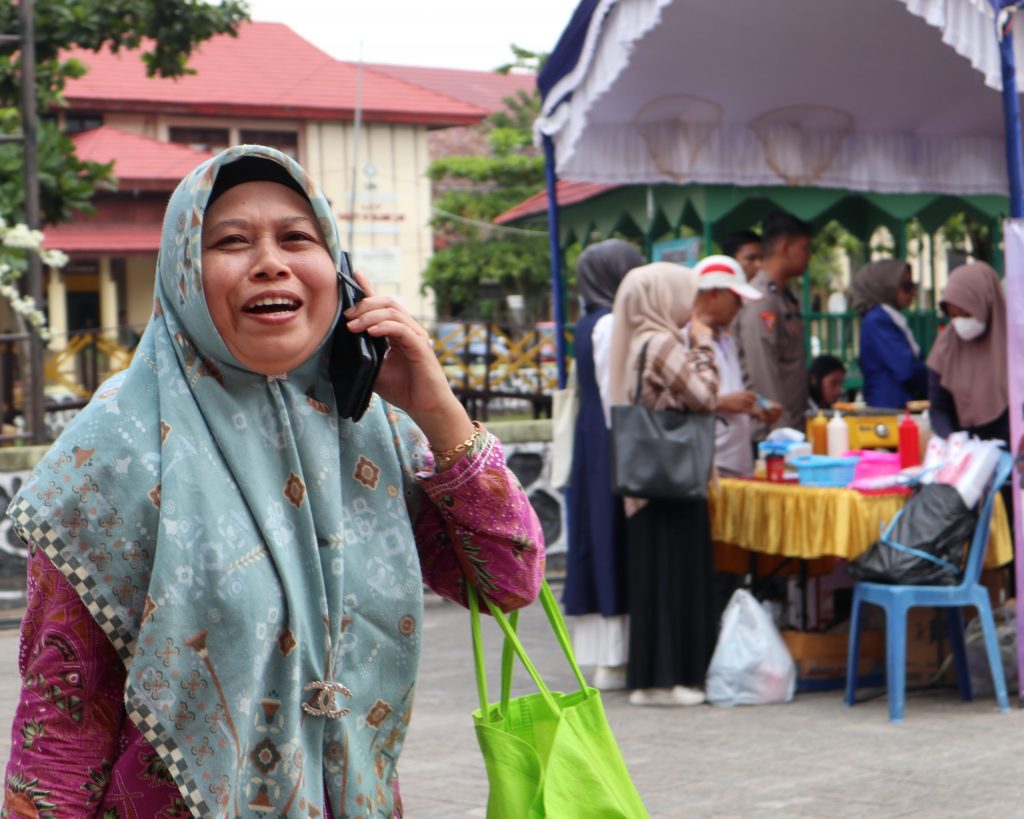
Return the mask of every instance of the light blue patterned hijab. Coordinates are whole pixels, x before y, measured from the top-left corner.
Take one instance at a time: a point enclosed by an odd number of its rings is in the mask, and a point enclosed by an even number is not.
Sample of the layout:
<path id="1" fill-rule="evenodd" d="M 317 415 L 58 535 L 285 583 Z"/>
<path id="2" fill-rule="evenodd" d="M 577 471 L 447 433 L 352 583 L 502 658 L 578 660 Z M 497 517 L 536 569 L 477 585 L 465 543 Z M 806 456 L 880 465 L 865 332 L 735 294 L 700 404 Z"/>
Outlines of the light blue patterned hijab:
<path id="1" fill-rule="evenodd" d="M 420 642 L 422 586 L 407 500 L 418 496 L 412 482 L 424 441 L 407 417 L 375 398 L 360 423 L 338 420 L 321 350 L 282 380 L 248 372 L 234 359 L 214 327 L 203 296 L 201 238 L 204 209 L 219 168 L 243 156 L 261 156 L 282 164 L 308 195 L 336 263 L 339 239 L 329 205 L 295 161 L 270 148 L 243 146 L 225 151 L 188 174 L 171 197 L 163 228 L 153 315 L 129 369 L 107 382 L 56 443 L 10 507 L 21 535 L 43 549 L 68 578 L 117 649 L 128 670 L 125 700 L 128 715 L 167 764 L 187 806 L 195 816 L 318 816 L 326 788 L 335 816 L 392 816 L 392 777 L 410 713 Z M 318 685 L 336 683 L 352 693 L 322 693 Z"/>

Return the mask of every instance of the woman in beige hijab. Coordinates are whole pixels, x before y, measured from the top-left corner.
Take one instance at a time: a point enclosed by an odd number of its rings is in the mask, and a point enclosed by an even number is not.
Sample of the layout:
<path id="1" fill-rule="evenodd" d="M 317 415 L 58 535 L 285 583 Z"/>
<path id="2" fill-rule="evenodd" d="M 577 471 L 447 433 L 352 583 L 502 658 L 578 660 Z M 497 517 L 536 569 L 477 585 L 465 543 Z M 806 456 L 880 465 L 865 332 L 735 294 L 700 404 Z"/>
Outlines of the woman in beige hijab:
<path id="1" fill-rule="evenodd" d="M 950 324 L 937 339 L 927 360 L 929 383 L 930 418 L 933 431 L 942 438 L 954 432 L 964 430 L 984 439 L 1009 440 L 1007 337 L 1006 306 L 1001 283 L 994 269 L 984 262 L 974 262 L 954 269 L 942 294 L 941 307 L 950 319 Z"/>
<path id="2" fill-rule="evenodd" d="M 704 702 L 703 682 L 717 635 L 713 558 L 707 502 L 626 498 L 627 532 L 626 564 L 630 617 L 627 687 L 632 689 L 629 700 L 633 705 L 690 705 Z M 624 279 L 615 297 L 611 363 L 611 404 L 632 403 L 640 365 L 640 403 L 655 409 L 685 409 L 706 414 L 715 411 L 719 379 L 715 364 L 711 329 L 690 317 L 698 286 L 694 271 L 671 263 L 656 263 L 633 269 Z M 689 332 L 681 329 L 690 321 Z"/>

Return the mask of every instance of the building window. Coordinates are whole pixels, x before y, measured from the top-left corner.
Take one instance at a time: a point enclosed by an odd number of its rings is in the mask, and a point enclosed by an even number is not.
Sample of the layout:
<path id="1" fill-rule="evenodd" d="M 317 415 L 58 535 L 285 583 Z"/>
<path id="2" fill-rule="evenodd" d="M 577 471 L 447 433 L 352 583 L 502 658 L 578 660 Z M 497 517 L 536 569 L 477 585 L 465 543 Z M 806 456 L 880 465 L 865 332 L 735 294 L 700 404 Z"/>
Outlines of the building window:
<path id="1" fill-rule="evenodd" d="M 271 130 L 251 129 L 242 129 L 240 133 L 240 143 L 262 145 L 275 148 L 297 160 L 298 160 L 298 136 L 296 132 Z"/>
<path id="2" fill-rule="evenodd" d="M 214 153 L 223 150 L 230 145 L 229 130 L 225 128 L 188 127 L 170 127 L 169 132 L 169 138 L 171 142 L 186 145 L 196 150 Z"/>
<path id="3" fill-rule="evenodd" d="M 64 117 L 64 126 L 66 134 L 73 134 L 103 126 L 103 116 L 99 113 L 75 112 L 67 112 Z"/>

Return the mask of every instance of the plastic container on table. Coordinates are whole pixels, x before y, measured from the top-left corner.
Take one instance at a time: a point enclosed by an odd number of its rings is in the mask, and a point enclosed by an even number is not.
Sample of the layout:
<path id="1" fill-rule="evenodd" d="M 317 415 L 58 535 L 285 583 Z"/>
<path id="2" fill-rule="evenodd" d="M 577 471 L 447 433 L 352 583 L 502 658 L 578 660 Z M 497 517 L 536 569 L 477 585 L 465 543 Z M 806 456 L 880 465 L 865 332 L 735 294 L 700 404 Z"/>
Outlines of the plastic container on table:
<path id="1" fill-rule="evenodd" d="M 859 481 L 898 474 L 901 469 L 900 458 L 899 454 L 872 450 L 855 450 L 844 453 L 844 457 L 855 457 L 859 458 L 854 475 L 854 480 Z"/>
<path id="2" fill-rule="evenodd" d="M 790 446 L 788 443 L 767 441 L 759 444 L 758 449 L 758 455 L 765 463 L 765 477 L 772 482 L 782 482 L 784 478 L 786 456 Z"/>
<path id="3" fill-rule="evenodd" d="M 860 460 L 857 456 L 841 457 L 811 455 L 799 457 L 793 460 L 793 465 L 797 468 L 799 483 L 804 486 L 817 487 L 846 487 L 853 481 L 857 464 Z"/>
<path id="4" fill-rule="evenodd" d="M 766 479 L 771 482 L 783 482 L 785 479 L 785 459 L 783 455 L 779 454 L 769 454 L 765 458 Z"/>

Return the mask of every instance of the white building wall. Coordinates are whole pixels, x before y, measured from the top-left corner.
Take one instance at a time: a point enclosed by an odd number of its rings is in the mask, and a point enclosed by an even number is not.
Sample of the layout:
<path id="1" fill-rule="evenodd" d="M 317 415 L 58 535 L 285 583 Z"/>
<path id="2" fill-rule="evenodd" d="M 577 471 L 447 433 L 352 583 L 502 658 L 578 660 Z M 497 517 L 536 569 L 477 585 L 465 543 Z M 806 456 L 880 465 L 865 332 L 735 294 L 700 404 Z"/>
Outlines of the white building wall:
<path id="1" fill-rule="evenodd" d="M 352 155 L 356 145 L 353 122 L 296 121 L 255 119 L 225 119 L 191 116 L 107 113 L 103 118 L 106 125 L 167 142 L 171 126 L 228 127 L 234 142 L 242 129 L 297 130 L 300 161 L 329 197 L 342 239 L 342 246 L 351 252 L 356 266 L 367 274 L 381 293 L 397 297 L 416 317 L 431 318 L 435 312 L 432 296 L 420 294 L 423 272 L 432 252 L 433 238 L 429 224 L 431 209 L 431 188 L 426 172 L 429 161 L 426 126 L 382 123 L 363 123 L 358 140 L 358 156 Z M 128 298 L 130 315 L 134 321 L 143 300 L 149 302 L 152 286 L 152 269 L 145 284 L 136 275 L 129 275 Z"/>

